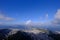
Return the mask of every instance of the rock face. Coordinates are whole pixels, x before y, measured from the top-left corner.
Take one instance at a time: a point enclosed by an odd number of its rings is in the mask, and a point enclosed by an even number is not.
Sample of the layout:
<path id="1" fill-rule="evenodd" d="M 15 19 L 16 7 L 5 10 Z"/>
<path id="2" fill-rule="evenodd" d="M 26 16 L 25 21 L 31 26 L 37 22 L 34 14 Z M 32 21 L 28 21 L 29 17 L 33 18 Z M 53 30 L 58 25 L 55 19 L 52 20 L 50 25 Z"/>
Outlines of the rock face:
<path id="1" fill-rule="evenodd" d="M 20 31 L 17 32 L 17 33 L 9 36 L 8 39 L 9 40 L 33 40 L 33 38 L 31 38 L 31 36 L 24 32 Z"/>
<path id="2" fill-rule="evenodd" d="M 17 32 L 17 33 L 9 36 L 8 39 L 9 40 L 52 40 L 52 38 L 49 38 L 48 35 L 43 33 L 39 34 L 28 33 L 20 31 Z"/>
<path id="3" fill-rule="evenodd" d="M 5 38 L 8 37 L 8 33 L 12 30 L 6 29 L 0 29 L 0 40 L 1 40 L 5 39 L 3 40 L 7 39 Z"/>
<path id="4" fill-rule="evenodd" d="M 54 36 L 52 32 L 50 32 L 50 34 L 47 34 L 46 31 L 42 30 L 33 29 L 33 30 L 19 30 L 17 29 L 15 30 L 15 29 L 2 29 L 0 30 L 0 40 L 57 40 L 57 39 L 54 39 L 53 35 Z M 57 37 L 54 37 L 57 38 Z M 55 35 L 55 36 L 57 36 Z M 59 39 L 58 39 L 59 40 Z"/>

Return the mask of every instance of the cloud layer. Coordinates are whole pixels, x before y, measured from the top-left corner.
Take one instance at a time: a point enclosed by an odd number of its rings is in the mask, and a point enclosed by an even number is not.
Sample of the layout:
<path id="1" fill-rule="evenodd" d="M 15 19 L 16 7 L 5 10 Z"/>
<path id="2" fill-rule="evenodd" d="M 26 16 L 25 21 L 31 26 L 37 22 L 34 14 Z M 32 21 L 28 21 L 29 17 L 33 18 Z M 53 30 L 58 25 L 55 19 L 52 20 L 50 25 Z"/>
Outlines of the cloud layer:
<path id="1" fill-rule="evenodd" d="M 60 9 L 58 9 L 54 16 L 53 20 L 51 21 L 49 21 L 47 20 L 49 15 L 47 14 L 46 13 L 45 18 L 48 22 L 43 23 L 45 22 L 42 23 L 42 22 L 35 23 L 34 24 L 32 20 L 28 20 L 26 23 L 27 25 L 30 24 L 35 25 L 39 26 L 37 25 L 42 26 L 52 26 L 56 27 L 60 26 Z"/>
<path id="2" fill-rule="evenodd" d="M 60 21 L 60 9 L 58 9 L 55 15 L 55 19 L 59 19 Z"/>
<path id="3" fill-rule="evenodd" d="M 53 20 L 48 22 L 43 23 L 41 22 L 35 23 L 31 20 L 27 20 L 25 23 L 25 25 L 30 25 L 28 26 L 32 25 L 36 25 L 43 26 L 41 25 L 46 26 L 47 25 L 52 26 L 50 25 L 55 26 L 60 26 L 60 9 L 58 9 L 54 16 Z M 9 17 L 2 14 L 0 14 L 0 20 L 9 21 L 11 21 L 15 19 L 10 17 Z M 46 14 L 44 18 L 47 19 L 48 19 L 48 16 L 50 15 Z M 1 21 L 0 25 L 2 23 Z"/>
<path id="4" fill-rule="evenodd" d="M 60 26 L 60 9 L 58 9 L 54 17 L 54 21 L 53 19 L 52 24 L 56 26 Z"/>
<path id="5" fill-rule="evenodd" d="M 6 15 L 0 14 L 0 20 L 10 21 L 15 19 L 13 19 L 13 18 L 5 16 Z"/>

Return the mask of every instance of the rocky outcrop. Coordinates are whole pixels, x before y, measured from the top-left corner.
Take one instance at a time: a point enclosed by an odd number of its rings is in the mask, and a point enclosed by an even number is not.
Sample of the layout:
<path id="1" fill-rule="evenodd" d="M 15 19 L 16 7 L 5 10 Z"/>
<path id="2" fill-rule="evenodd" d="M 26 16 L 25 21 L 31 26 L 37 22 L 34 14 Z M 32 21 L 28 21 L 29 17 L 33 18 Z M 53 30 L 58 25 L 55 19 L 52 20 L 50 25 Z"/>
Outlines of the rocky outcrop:
<path id="1" fill-rule="evenodd" d="M 45 32 L 47 32 L 48 31 L 34 29 L 32 30 L 21 30 L 15 29 L 17 30 L 13 29 L 0 29 L 0 40 L 60 40 L 60 34 L 55 34 L 50 31 L 49 30 L 49 34 Z"/>

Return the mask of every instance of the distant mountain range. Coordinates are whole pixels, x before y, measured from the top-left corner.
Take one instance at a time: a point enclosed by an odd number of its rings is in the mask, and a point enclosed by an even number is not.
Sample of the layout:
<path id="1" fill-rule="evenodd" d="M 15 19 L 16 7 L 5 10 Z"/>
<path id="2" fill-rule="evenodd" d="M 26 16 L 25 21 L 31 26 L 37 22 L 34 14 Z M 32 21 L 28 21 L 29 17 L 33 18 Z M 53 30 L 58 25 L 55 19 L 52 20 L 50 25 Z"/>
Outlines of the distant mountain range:
<path id="1" fill-rule="evenodd" d="M 24 25 L 0 25 L 0 29 L 11 29 L 9 28 L 18 29 L 25 30 L 29 30 L 33 28 L 44 29 L 50 30 L 53 31 L 60 31 L 60 26 L 55 27 L 57 26 L 53 27 L 55 26 L 36 26 Z"/>

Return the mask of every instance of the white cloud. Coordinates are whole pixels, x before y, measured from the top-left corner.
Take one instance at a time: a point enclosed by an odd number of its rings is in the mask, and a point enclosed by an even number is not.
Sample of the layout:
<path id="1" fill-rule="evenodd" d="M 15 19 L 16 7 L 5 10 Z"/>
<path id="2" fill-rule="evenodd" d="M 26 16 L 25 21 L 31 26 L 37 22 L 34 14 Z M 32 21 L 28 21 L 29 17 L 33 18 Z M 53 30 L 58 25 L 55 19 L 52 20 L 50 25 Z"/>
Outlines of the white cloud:
<path id="1" fill-rule="evenodd" d="M 2 14 L 0 14 L 0 20 L 2 20 L 9 21 L 14 20 L 14 19 L 6 16 Z"/>
<path id="2" fill-rule="evenodd" d="M 44 24 L 40 23 L 42 25 L 40 26 L 45 26 L 45 28 L 48 24 L 48 28 L 50 26 L 56 27 L 60 26 L 60 10 L 59 8 L 54 16 L 53 20 L 49 21 L 48 20 L 48 16 L 50 15 L 47 14 L 46 13 L 44 18 L 48 21 L 44 22 L 42 23 Z M 37 23 L 37 25 L 38 25 L 38 24 Z"/>
<path id="3" fill-rule="evenodd" d="M 56 30 L 59 30 L 57 28 L 60 28 L 60 10 L 59 8 L 54 16 L 53 20 L 47 22 L 39 23 L 41 22 L 35 23 L 33 23 L 32 20 L 27 20 L 25 24 L 28 25 L 29 25 L 30 28 L 32 23 L 34 26 L 35 27 L 41 28 L 39 27 L 43 28 L 56 28 Z M 44 18 L 47 20 L 49 15 L 47 13 Z M 42 19 L 41 17 L 40 19 Z M 55 29 L 53 29 L 53 30 L 54 30 Z"/>
<path id="4" fill-rule="evenodd" d="M 42 25 L 47 26 L 47 25 L 50 26 L 60 26 L 60 10 L 59 8 L 54 16 L 53 20 L 52 21 L 48 21 L 41 23 L 43 22 L 39 23 L 41 22 L 35 23 L 35 24 L 30 20 L 28 20 L 26 21 L 26 25 L 31 24 L 29 25 L 33 24 L 36 25 L 34 24 L 38 25 L 41 26 L 39 25 L 44 26 Z M 46 13 L 44 18 L 47 20 L 48 20 L 48 16 L 50 15 L 47 14 Z M 42 17 L 39 18 L 42 19 Z"/>
<path id="5" fill-rule="evenodd" d="M 58 9 L 55 15 L 55 19 L 60 19 L 60 9 Z"/>
<path id="6" fill-rule="evenodd" d="M 31 20 L 27 20 L 25 24 L 28 25 L 29 25 L 33 22 Z"/>
<path id="7" fill-rule="evenodd" d="M 11 20 L 15 20 L 13 18 L 7 17 L 6 16 L 5 20 L 10 21 Z"/>
<path id="8" fill-rule="evenodd" d="M 60 26 L 60 10 L 59 8 L 54 16 L 53 21 L 52 19 L 51 25 L 57 27 L 55 26 Z"/>

